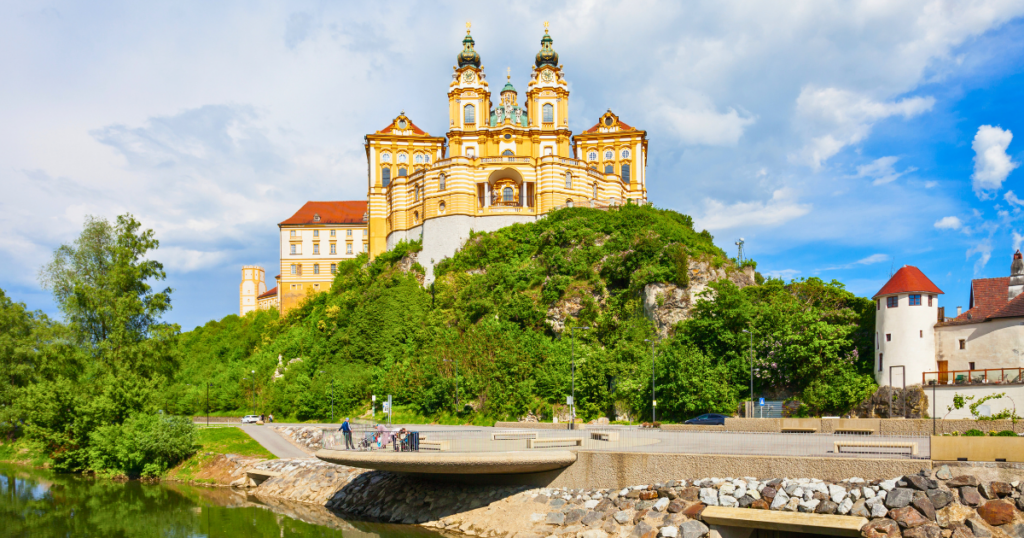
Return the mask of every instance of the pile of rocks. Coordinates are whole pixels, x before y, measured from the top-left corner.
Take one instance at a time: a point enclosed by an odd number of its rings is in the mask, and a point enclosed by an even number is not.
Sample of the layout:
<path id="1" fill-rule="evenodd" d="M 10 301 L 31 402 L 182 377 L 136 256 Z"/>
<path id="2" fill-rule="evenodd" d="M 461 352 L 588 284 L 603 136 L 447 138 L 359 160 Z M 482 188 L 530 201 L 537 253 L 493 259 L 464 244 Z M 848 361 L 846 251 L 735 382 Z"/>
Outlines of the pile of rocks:
<path id="1" fill-rule="evenodd" d="M 323 432 L 322 428 L 309 426 L 308 427 L 294 426 L 287 427 L 283 426 L 274 426 L 273 429 L 307 452 L 314 453 L 322 447 Z"/>

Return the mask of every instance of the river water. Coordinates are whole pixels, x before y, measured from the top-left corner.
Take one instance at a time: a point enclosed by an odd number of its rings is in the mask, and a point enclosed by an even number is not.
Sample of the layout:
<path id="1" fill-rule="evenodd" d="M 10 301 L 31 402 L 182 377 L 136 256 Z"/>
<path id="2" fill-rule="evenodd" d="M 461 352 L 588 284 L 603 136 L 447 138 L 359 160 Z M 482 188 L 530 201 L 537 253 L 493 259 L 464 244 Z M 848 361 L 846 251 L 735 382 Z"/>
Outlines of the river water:
<path id="1" fill-rule="evenodd" d="M 439 534 L 419 527 L 378 524 L 343 520 L 322 507 L 255 498 L 229 488 L 209 488 L 172 483 L 144 484 L 137 481 L 122 483 L 73 475 L 64 475 L 17 466 L 0 464 L 0 536 L 14 538 L 86 537 L 113 538 L 127 537 L 192 538 L 251 537 L 255 538 L 312 537 L 379 538 L 440 538 Z"/>

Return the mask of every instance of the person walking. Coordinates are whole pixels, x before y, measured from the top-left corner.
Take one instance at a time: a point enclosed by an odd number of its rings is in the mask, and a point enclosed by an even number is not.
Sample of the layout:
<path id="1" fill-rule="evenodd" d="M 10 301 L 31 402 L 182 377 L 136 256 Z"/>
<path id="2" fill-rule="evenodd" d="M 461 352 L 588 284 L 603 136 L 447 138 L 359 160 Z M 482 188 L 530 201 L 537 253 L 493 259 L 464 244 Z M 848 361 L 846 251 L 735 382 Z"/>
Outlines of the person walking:
<path id="1" fill-rule="evenodd" d="M 351 449 L 355 449 L 352 439 L 352 435 L 351 428 L 349 423 L 349 419 L 347 416 L 340 428 L 343 434 L 345 441 L 345 445 L 346 450 Z"/>

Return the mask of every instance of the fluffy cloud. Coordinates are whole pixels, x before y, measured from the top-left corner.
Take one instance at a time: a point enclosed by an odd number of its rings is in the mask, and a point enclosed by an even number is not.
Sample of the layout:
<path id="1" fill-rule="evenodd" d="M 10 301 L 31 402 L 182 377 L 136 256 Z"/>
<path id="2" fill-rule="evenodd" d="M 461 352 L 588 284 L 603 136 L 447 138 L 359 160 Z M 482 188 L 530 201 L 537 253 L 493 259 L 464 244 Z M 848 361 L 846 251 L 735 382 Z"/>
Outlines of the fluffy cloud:
<path id="1" fill-rule="evenodd" d="M 675 101 L 659 100 L 657 105 L 651 107 L 649 118 L 661 124 L 681 142 L 688 145 L 735 146 L 747 127 L 755 122 L 756 118 L 747 113 L 742 113 L 730 107 L 724 112 L 719 112 L 707 96 L 690 92 L 683 92 L 686 97 Z"/>
<path id="2" fill-rule="evenodd" d="M 791 161 L 808 165 L 815 169 L 820 169 L 823 163 L 847 146 L 864 140 L 869 134 L 873 125 L 880 120 L 895 116 L 910 118 L 932 109 L 936 100 L 931 97 L 914 97 L 891 101 L 878 101 L 856 92 L 835 88 L 821 88 L 809 86 L 802 89 L 796 101 L 796 120 L 800 129 L 809 135 L 810 139 L 806 145 L 790 157 Z"/>
<path id="3" fill-rule="evenodd" d="M 974 268 L 974 274 L 976 275 L 980 274 L 990 259 L 993 248 L 990 240 L 986 240 L 976 244 L 966 251 L 966 259 L 970 259 L 973 255 L 978 255 L 978 259 L 975 263 Z"/>
<path id="4" fill-rule="evenodd" d="M 1019 250 L 1024 242 L 1024 235 L 1020 234 L 1015 231 L 1012 232 L 1013 248 L 1015 251 Z"/>
<path id="5" fill-rule="evenodd" d="M 879 185 L 889 183 L 906 174 L 917 170 L 916 167 L 909 167 L 899 173 L 893 168 L 899 157 L 891 156 L 885 156 L 877 159 L 868 164 L 857 167 L 857 177 L 864 177 L 873 178 L 873 185 Z"/>
<path id="6" fill-rule="evenodd" d="M 871 265 L 887 261 L 891 258 L 887 254 L 876 253 L 853 262 L 843 265 L 826 268 L 822 270 L 834 270 L 849 269 L 860 266 Z"/>
<path id="7" fill-rule="evenodd" d="M 777 226 L 807 214 L 811 209 L 811 205 L 798 203 L 795 192 L 789 189 L 779 189 L 774 191 L 771 198 L 765 201 L 737 202 L 728 205 L 718 200 L 706 199 L 704 203 L 704 211 L 702 216 L 695 218 L 696 226 L 710 231 L 723 230 L 746 226 Z"/>
<path id="8" fill-rule="evenodd" d="M 978 130 L 972 143 L 972 148 L 975 152 L 974 163 L 974 172 L 972 176 L 973 187 L 977 196 L 982 199 L 991 199 L 1001 187 L 1003 182 L 1012 171 L 1019 166 L 1018 162 L 1013 162 L 1006 151 L 1013 138 L 1011 131 L 988 125 L 981 125 Z"/>
<path id="9" fill-rule="evenodd" d="M 1024 206 L 1024 200 L 1020 200 L 1015 194 L 1012 190 L 1008 190 L 1004 196 L 1005 201 L 1013 206 L 1021 207 Z"/>
<path id="10" fill-rule="evenodd" d="M 961 221 L 958 217 L 954 216 L 948 216 L 940 219 L 933 224 L 936 229 L 942 229 L 959 230 L 963 225 Z"/>

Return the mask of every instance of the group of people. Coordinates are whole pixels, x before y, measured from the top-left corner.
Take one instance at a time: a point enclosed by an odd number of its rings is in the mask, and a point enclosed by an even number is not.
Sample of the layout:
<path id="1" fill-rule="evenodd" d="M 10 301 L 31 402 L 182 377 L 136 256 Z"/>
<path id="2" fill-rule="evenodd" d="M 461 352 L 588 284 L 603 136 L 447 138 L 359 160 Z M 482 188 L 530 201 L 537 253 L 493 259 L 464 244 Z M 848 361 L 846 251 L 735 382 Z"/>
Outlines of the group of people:
<path id="1" fill-rule="evenodd" d="M 372 442 L 367 435 L 367 441 L 376 444 L 376 448 L 386 448 L 389 443 L 393 446 L 394 450 L 399 451 L 412 450 L 411 443 L 412 437 L 411 433 L 404 427 L 397 430 L 390 430 L 383 424 L 377 424 Z M 356 449 L 352 437 L 352 427 L 347 416 L 338 430 L 342 432 L 345 442 L 345 450 Z"/>
<path id="2" fill-rule="evenodd" d="M 265 414 L 261 414 L 260 417 L 260 421 L 265 423 L 270 422 L 270 423 L 274 422 L 274 418 L 272 414 L 267 415 Z"/>

